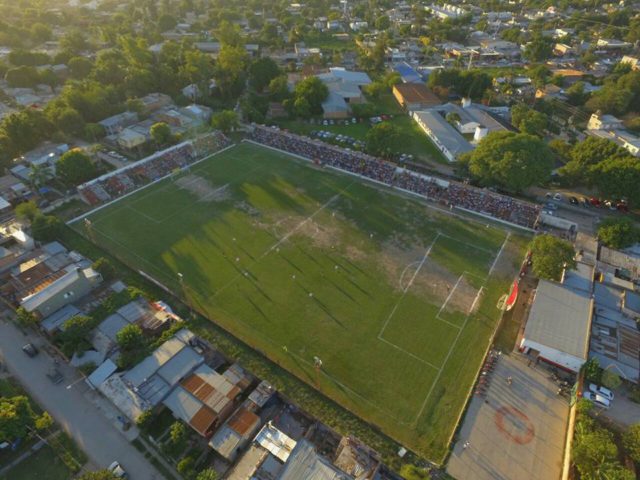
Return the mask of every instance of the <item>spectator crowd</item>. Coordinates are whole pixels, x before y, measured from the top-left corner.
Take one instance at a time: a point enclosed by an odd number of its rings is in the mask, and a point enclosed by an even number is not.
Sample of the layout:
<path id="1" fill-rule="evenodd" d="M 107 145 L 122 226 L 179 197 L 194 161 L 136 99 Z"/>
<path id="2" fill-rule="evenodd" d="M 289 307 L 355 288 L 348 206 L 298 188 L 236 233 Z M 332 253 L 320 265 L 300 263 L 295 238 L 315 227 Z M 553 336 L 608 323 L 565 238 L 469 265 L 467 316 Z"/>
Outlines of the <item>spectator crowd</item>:
<path id="1" fill-rule="evenodd" d="M 78 192 L 83 200 L 91 206 L 96 206 L 112 200 L 152 182 L 164 177 L 173 172 L 187 167 L 196 161 L 230 145 L 229 139 L 219 132 L 214 132 L 191 141 L 184 142 L 170 148 L 154 154 L 133 164 L 111 172 L 79 186 Z"/>
<path id="2" fill-rule="evenodd" d="M 349 172 L 358 174 L 381 183 L 417 194 L 447 206 L 466 209 L 529 228 L 534 228 L 540 211 L 540 206 L 487 190 L 456 182 L 435 179 L 406 169 L 402 169 L 391 163 L 360 152 L 345 149 L 316 140 L 294 134 L 274 128 L 255 125 L 250 138 L 259 143 L 307 158 L 321 165 L 328 165 Z"/>

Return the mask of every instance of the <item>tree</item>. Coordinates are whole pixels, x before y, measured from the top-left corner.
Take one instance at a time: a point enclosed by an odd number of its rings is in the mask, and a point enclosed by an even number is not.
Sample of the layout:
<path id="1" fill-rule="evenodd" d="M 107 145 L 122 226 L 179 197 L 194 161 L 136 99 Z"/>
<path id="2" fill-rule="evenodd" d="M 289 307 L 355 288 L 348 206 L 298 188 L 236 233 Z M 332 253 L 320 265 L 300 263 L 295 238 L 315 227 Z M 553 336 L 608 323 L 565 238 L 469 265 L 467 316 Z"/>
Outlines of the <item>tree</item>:
<path id="1" fill-rule="evenodd" d="M 61 49 L 72 53 L 77 55 L 88 48 L 88 44 L 85 37 L 84 33 L 79 29 L 75 29 L 66 32 L 62 37 L 59 43 Z"/>
<path id="2" fill-rule="evenodd" d="M 571 243 L 548 234 L 537 235 L 530 244 L 530 248 L 533 264 L 532 268 L 535 275 L 540 278 L 559 281 L 565 268 L 569 269 L 574 268 L 576 263 L 574 258 L 575 252 Z"/>
<path id="3" fill-rule="evenodd" d="M 375 28 L 382 31 L 387 30 L 390 28 L 391 24 L 389 17 L 386 15 L 381 15 L 376 19 L 375 24 Z"/>
<path id="4" fill-rule="evenodd" d="M 37 43 L 41 43 L 51 39 L 52 37 L 52 32 L 50 27 L 42 23 L 34 23 L 30 29 L 30 34 L 32 39 Z"/>
<path id="5" fill-rule="evenodd" d="M 76 316 L 66 321 L 64 325 L 64 330 L 58 335 L 60 339 L 62 351 L 69 357 L 75 353 L 80 351 L 82 347 L 86 344 L 88 335 L 95 326 L 95 323 L 91 317 L 85 316 Z"/>
<path id="6" fill-rule="evenodd" d="M 599 362 L 597 358 L 593 357 L 584 363 L 581 369 L 584 373 L 584 378 L 589 381 L 593 382 L 600 383 L 602 371 L 599 366 Z"/>
<path id="7" fill-rule="evenodd" d="M 26 202 L 21 203 L 15 207 L 15 211 L 16 217 L 20 220 L 26 220 L 32 222 L 37 215 L 41 213 L 35 201 L 31 200 Z"/>
<path id="8" fill-rule="evenodd" d="M 193 479 L 195 472 L 194 468 L 195 462 L 194 458 L 190 456 L 186 456 L 179 461 L 176 467 L 176 469 L 184 478 L 189 479 Z"/>
<path id="9" fill-rule="evenodd" d="M 534 135 L 541 137 L 544 135 L 544 131 L 547 127 L 547 117 L 542 113 L 530 108 L 524 104 L 519 104 L 512 107 L 511 112 L 512 123 L 523 133 Z"/>
<path id="10" fill-rule="evenodd" d="M 56 173 L 67 185 L 75 186 L 85 182 L 93 178 L 97 175 L 97 171 L 96 167 L 87 154 L 80 149 L 72 149 L 62 155 L 56 163 Z"/>
<path id="11" fill-rule="evenodd" d="M 584 91 L 585 83 L 580 81 L 575 83 L 566 89 L 565 93 L 567 97 L 569 103 L 575 106 L 582 106 L 587 100 L 590 95 Z"/>
<path id="12" fill-rule="evenodd" d="M 35 190 L 37 190 L 53 177 L 53 174 L 50 167 L 46 164 L 32 164 L 28 175 L 30 186 Z"/>
<path id="13" fill-rule="evenodd" d="M 300 81 L 296 86 L 294 90 L 294 109 L 296 114 L 303 117 L 320 114 L 322 113 L 322 104 L 329 94 L 328 88 L 319 78 L 312 76 Z"/>
<path id="14" fill-rule="evenodd" d="M 185 441 L 187 436 L 187 431 L 185 426 L 181 421 L 176 421 L 171 425 L 170 430 L 170 440 L 174 445 L 178 445 Z"/>
<path id="15" fill-rule="evenodd" d="M 57 239 L 58 236 L 62 227 L 62 223 L 56 216 L 51 215 L 37 214 L 31 224 L 31 229 L 33 238 L 38 241 L 43 242 L 49 242 Z"/>
<path id="16" fill-rule="evenodd" d="M 622 249 L 631 246 L 640 240 L 640 231 L 630 219 L 626 218 L 606 218 L 599 225 L 597 233 L 598 239 L 607 246 L 616 249 Z"/>
<path id="17" fill-rule="evenodd" d="M 586 182 L 591 184 L 592 178 L 592 167 L 602 161 L 609 158 L 616 158 L 627 155 L 626 151 L 614 143 L 607 139 L 589 136 L 584 141 L 576 143 L 571 152 L 569 162 L 560 169 L 559 173 L 567 178 L 568 181 L 574 184 Z"/>
<path id="18" fill-rule="evenodd" d="M 617 456 L 617 447 L 613 441 L 611 433 L 601 428 L 588 429 L 581 433 L 578 428 L 572 450 L 572 459 L 583 480 L 596 480 L 602 478 L 599 473 L 606 463 L 615 461 Z"/>
<path id="19" fill-rule="evenodd" d="M 8 70 L 5 75 L 5 79 L 10 87 L 25 88 L 30 88 L 40 83 L 40 75 L 36 67 L 30 66 L 21 66 Z"/>
<path id="20" fill-rule="evenodd" d="M 269 95 L 271 99 L 277 101 L 281 101 L 285 99 L 290 95 L 287 78 L 284 74 L 275 78 L 269 83 L 268 90 Z"/>
<path id="21" fill-rule="evenodd" d="M 177 24 L 177 18 L 172 15 L 168 14 L 164 14 L 159 17 L 158 22 L 158 28 L 160 32 L 165 32 L 174 28 Z"/>
<path id="22" fill-rule="evenodd" d="M 626 199 L 631 203 L 640 204 L 640 175 L 640 162 L 635 158 L 627 154 L 626 156 L 618 158 L 609 158 L 592 167 L 591 171 L 592 181 L 603 196 L 614 199 Z"/>
<path id="23" fill-rule="evenodd" d="M 72 58 L 68 61 L 67 65 L 69 69 L 71 77 L 77 80 L 81 80 L 87 77 L 91 72 L 93 68 L 93 63 L 90 59 L 81 56 L 77 56 Z"/>
<path id="24" fill-rule="evenodd" d="M 552 155 L 546 144 L 538 138 L 528 134 L 505 131 L 492 132 L 482 139 L 476 149 L 460 158 L 461 163 L 467 167 L 470 174 L 484 185 L 497 185 L 508 190 L 519 192 L 530 186 L 544 182 L 549 178 L 553 165 Z"/>
<path id="25" fill-rule="evenodd" d="M 273 80 L 281 75 L 281 71 L 277 64 L 269 57 L 262 57 L 251 64 L 249 71 L 249 84 L 258 92 L 262 92 Z"/>
<path id="26" fill-rule="evenodd" d="M 626 452 L 636 463 L 640 463 L 640 423 L 636 423 L 630 427 L 623 435 L 623 445 Z"/>
<path id="27" fill-rule="evenodd" d="M 387 122 L 383 122 L 372 127 L 367 133 L 365 137 L 365 143 L 367 152 L 376 156 L 386 156 L 391 152 L 391 148 L 400 136 L 400 132 L 398 128 L 392 124 Z"/>
<path id="28" fill-rule="evenodd" d="M 603 385 L 610 389 L 614 390 L 620 386 L 622 382 L 619 376 L 615 373 L 609 370 L 605 369 L 602 373 L 601 377 L 601 381 Z"/>
<path id="29" fill-rule="evenodd" d="M 20 325 L 27 327 L 34 326 L 38 321 L 37 317 L 32 313 L 28 311 L 23 307 L 19 307 L 16 311 L 16 318 Z"/>
<path id="30" fill-rule="evenodd" d="M 237 113 L 232 110 L 224 110 L 213 115 L 211 122 L 212 127 L 221 131 L 226 134 L 234 130 L 239 127 L 239 121 Z"/>
<path id="31" fill-rule="evenodd" d="M 218 480 L 219 477 L 217 471 L 212 468 L 208 468 L 199 472 L 196 477 L 196 480 Z"/>
<path id="32" fill-rule="evenodd" d="M 150 134 L 156 144 L 161 146 L 169 144 L 172 140 L 173 136 L 170 128 L 168 124 L 164 122 L 157 122 L 152 125 L 150 129 Z"/>
<path id="33" fill-rule="evenodd" d="M 524 58 L 532 62 L 544 62 L 553 54 L 553 43 L 548 39 L 542 36 L 538 36 L 526 45 L 523 54 Z"/>
<path id="34" fill-rule="evenodd" d="M 236 98 L 242 91 L 245 84 L 246 73 L 249 62 L 249 56 L 243 47 L 224 44 L 220 50 L 217 60 L 217 67 L 214 75 L 216 79 L 218 87 L 223 95 L 227 98 Z"/>
<path id="35" fill-rule="evenodd" d="M 428 480 L 430 477 L 429 473 L 425 470 L 415 465 L 410 464 L 406 464 L 401 468 L 400 472 L 403 478 L 407 480 Z"/>
<path id="36" fill-rule="evenodd" d="M 102 278 L 106 281 L 113 280 L 116 276 L 117 272 L 115 268 L 111 262 L 107 259 L 103 257 L 100 257 L 92 264 L 92 268 L 100 274 Z"/>
<path id="37" fill-rule="evenodd" d="M 53 419 L 48 412 L 45 411 L 39 416 L 35 418 L 34 427 L 39 431 L 45 431 L 49 429 L 53 426 Z"/>
<path id="38" fill-rule="evenodd" d="M 16 396 L 14 397 L 0 397 L 0 438 L 10 441 L 14 441 L 25 437 L 34 425 L 34 413 L 26 396 Z"/>
<path id="39" fill-rule="evenodd" d="M 90 472 L 86 472 L 77 477 L 76 476 L 76 480 L 118 480 L 116 476 L 113 473 L 106 469 L 101 470 Z"/>
<path id="40" fill-rule="evenodd" d="M 116 334 L 116 340 L 119 346 L 122 350 L 131 352 L 137 350 L 142 350 L 146 344 L 146 339 L 140 327 L 135 324 L 128 324 Z"/>

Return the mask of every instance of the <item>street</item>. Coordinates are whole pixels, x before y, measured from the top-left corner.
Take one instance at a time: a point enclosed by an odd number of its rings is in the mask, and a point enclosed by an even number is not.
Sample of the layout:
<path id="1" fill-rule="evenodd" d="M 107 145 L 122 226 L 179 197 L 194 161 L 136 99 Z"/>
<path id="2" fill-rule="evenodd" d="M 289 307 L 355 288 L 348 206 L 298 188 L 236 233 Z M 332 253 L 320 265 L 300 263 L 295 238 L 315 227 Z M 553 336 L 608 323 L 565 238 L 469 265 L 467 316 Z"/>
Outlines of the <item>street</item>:
<path id="1" fill-rule="evenodd" d="M 25 335 L 11 323 L 0 320 L 0 359 L 6 366 L 9 371 L 24 387 L 41 407 L 50 413 L 59 425 L 70 434 L 80 447 L 85 451 L 91 462 L 99 468 L 108 467 L 112 462 L 118 460 L 133 480 L 159 480 L 164 478 L 124 436 L 105 417 L 83 393 L 88 388 L 84 382 L 80 381 L 76 370 L 61 364 L 58 368 L 65 376 L 64 381 L 55 385 L 46 377 L 46 373 L 54 366 L 53 360 L 41 346 L 43 340 L 35 335 Z M 39 347 L 40 353 L 34 358 L 29 358 L 20 348 L 30 341 Z"/>

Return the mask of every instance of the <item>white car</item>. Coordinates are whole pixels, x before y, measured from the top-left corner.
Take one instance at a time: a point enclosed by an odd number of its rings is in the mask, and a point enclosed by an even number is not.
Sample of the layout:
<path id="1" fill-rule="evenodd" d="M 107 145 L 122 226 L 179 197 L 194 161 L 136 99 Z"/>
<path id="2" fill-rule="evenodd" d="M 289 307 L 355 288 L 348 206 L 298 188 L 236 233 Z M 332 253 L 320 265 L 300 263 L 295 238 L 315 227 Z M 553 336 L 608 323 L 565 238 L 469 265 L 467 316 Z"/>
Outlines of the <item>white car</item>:
<path id="1" fill-rule="evenodd" d="M 583 398 L 592 401 L 594 405 L 603 409 L 609 409 L 610 405 L 610 401 L 606 398 L 601 395 L 589 391 L 585 391 L 583 394 Z"/>
<path id="2" fill-rule="evenodd" d="M 610 390 L 602 386 L 597 385 L 593 383 L 592 382 L 589 386 L 589 391 L 602 396 L 609 400 L 610 402 L 613 401 L 614 397 L 614 393 Z"/>
<path id="3" fill-rule="evenodd" d="M 555 195 L 554 193 L 553 199 L 557 201 L 562 201 L 563 199 L 563 195 L 560 193 L 556 193 Z"/>
<path id="4" fill-rule="evenodd" d="M 114 461 L 108 468 L 109 471 L 117 478 L 125 479 L 129 477 L 127 473 L 117 461 Z"/>

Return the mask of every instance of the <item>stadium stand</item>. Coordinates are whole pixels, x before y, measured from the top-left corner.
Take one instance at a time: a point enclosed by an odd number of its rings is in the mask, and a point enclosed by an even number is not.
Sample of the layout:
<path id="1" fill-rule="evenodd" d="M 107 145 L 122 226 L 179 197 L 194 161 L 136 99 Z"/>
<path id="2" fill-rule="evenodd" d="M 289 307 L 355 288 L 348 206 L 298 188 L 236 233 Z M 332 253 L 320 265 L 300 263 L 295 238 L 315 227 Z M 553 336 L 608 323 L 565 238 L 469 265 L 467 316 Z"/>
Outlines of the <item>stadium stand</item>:
<path id="1" fill-rule="evenodd" d="M 110 201 L 166 176 L 174 171 L 187 167 L 195 162 L 212 154 L 226 147 L 231 144 L 230 140 L 220 132 L 214 132 L 193 140 L 184 142 L 162 151 L 158 152 L 135 163 L 109 173 L 78 186 L 78 193 L 85 202 L 92 206 L 97 206 L 103 203 Z"/>
<path id="2" fill-rule="evenodd" d="M 347 172 L 358 174 L 389 186 L 408 191 L 445 205 L 464 209 L 527 228 L 534 229 L 540 212 L 540 206 L 484 189 L 477 188 L 470 185 L 422 175 L 407 169 L 401 168 L 390 162 L 379 159 L 363 153 L 345 149 L 306 137 L 297 135 L 272 127 L 255 125 L 249 137 L 255 142 L 304 157 L 322 165 L 328 165 Z"/>

